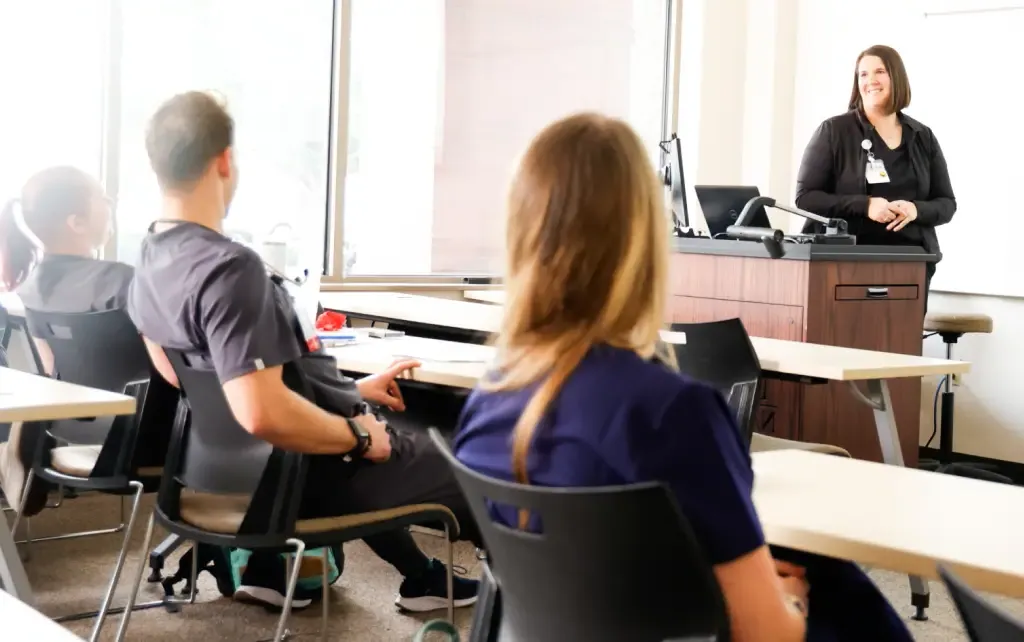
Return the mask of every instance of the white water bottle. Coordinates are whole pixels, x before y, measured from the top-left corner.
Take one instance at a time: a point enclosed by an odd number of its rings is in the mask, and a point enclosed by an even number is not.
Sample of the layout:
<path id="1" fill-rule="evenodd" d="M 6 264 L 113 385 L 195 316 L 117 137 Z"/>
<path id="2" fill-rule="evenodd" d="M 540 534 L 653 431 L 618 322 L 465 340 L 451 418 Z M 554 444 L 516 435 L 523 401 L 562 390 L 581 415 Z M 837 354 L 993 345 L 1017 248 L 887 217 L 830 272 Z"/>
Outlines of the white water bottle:
<path id="1" fill-rule="evenodd" d="M 279 273 L 287 274 L 289 246 L 288 240 L 291 235 L 291 227 L 284 222 L 273 227 L 262 242 L 260 252 L 263 261 Z"/>

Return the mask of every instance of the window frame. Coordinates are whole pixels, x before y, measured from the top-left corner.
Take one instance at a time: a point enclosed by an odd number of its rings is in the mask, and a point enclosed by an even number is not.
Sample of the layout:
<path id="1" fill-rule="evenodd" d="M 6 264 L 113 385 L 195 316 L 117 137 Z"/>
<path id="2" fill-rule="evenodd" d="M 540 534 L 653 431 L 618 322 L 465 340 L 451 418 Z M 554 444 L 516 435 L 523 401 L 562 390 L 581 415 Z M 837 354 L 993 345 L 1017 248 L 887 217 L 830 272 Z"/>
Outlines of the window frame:
<path id="1" fill-rule="evenodd" d="M 344 271 L 344 207 L 348 157 L 351 60 L 352 0 L 333 0 L 331 102 L 329 127 L 328 184 L 326 207 L 324 258 L 325 272 L 321 279 L 321 290 L 481 289 L 491 287 L 503 281 L 499 273 L 379 275 L 345 276 Z M 119 190 L 122 88 L 121 61 L 123 50 L 123 0 L 106 0 L 109 15 L 106 60 L 107 71 L 103 91 L 104 118 L 101 157 L 101 181 L 116 207 Z M 662 91 L 662 140 L 678 128 L 680 39 L 682 24 L 682 0 L 665 0 L 665 20 L 664 79 Z M 102 252 L 105 258 L 117 260 L 117 230 Z"/>

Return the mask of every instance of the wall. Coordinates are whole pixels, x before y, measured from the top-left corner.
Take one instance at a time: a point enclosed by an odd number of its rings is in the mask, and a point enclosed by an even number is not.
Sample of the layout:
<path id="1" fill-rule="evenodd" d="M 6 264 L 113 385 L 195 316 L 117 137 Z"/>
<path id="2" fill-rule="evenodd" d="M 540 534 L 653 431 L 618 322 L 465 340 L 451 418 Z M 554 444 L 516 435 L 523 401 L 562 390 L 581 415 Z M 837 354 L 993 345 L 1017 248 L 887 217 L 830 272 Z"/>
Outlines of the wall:
<path id="1" fill-rule="evenodd" d="M 912 80 L 915 66 L 928 63 L 914 57 L 913 32 L 930 0 L 684 0 L 684 39 L 680 109 L 681 132 L 690 133 L 688 171 L 696 183 L 755 184 L 776 198 L 792 199 L 797 168 L 808 138 L 822 120 L 845 110 L 852 83 L 853 63 L 858 52 L 873 44 L 888 44 L 902 51 Z M 1024 463 L 1024 396 L 1018 390 L 1019 363 L 1024 362 L 1024 342 L 1017 339 L 1024 330 L 1024 300 L 970 295 L 933 293 L 930 303 L 931 310 L 983 313 L 993 317 L 996 331 L 990 335 L 967 335 L 957 347 L 956 356 L 972 362 L 972 371 L 957 388 L 955 451 Z M 923 381 L 920 442 L 924 444 L 932 430 L 932 402 L 937 379 Z M 943 357 L 944 346 L 936 336 L 925 341 L 924 354 Z M 776 224 L 800 225 L 775 216 Z"/>
<path id="2" fill-rule="evenodd" d="M 639 133 L 654 149 L 660 133 L 662 36 L 664 30 L 663 3 L 643 0 L 446 0 L 445 7 L 444 45 L 443 116 L 435 175 L 432 264 L 434 272 L 490 272 L 502 267 L 505 193 L 517 157 L 540 129 L 554 120 L 585 108 L 648 124 Z M 585 24 L 577 18 L 583 11 L 588 14 Z"/>

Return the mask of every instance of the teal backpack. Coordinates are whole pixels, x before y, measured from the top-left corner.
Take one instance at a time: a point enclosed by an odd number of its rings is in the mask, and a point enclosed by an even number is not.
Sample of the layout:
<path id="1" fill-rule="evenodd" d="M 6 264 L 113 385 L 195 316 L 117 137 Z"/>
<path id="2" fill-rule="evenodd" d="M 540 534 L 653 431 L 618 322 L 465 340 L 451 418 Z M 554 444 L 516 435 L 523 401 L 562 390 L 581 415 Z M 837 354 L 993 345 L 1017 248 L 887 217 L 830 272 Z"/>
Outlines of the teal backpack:
<path id="1" fill-rule="evenodd" d="M 246 567 L 252 551 L 237 548 L 230 551 L 230 558 L 233 586 L 236 590 L 241 583 L 242 569 Z M 341 574 L 334 546 L 328 550 L 328 582 L 331 586 L 338 580 Z M 296 587 L 297 591 L 321 591 L 322 587 L 321 576 L 307 578 L 300 578 Z M 305 550 L 304 557 L 322 560 L 323 548 Z M 282 553 L 282 564 L 284 561 L 284 554 Z"/>
<path id="2" fill-rule="evenodd" d="M 242 569 L 246 567 L 252 552 L 248 550 L 200 544 L 189 549 L 180 559 L 177 573 L 161 581 L 166 597 L 174 596 L 174 586 L 180 582 L 186 582 L 181 595 L 189 595 L 191 587 L 188 582 L 191 573 L 192 557 L 197 555 L 197 565 L 198 573 L 205 571 L 214 576 L 219 592 L 226 597 L 232 597 L 241 583 Z M 344 555 L 340 546 L 328 547 L 328 582 L 333 585 L 340 577 L 344 567 Z M 296 588 L 296 595 L 307 596 L 311 599 L 319 599 L 321 592 L 321 576 L 310 578 L 300 578 Z M 274 573 L 274 578 L 279 578 L 280 586 L 276 587 L 281 593 L 285 593 L 285 583 L 284 578 L 285 560 L 283 552 L 278 558 L 280 562 L 280 573 Z M 305 550 L 304 557 L 321 558 L 323 548 Z"/>

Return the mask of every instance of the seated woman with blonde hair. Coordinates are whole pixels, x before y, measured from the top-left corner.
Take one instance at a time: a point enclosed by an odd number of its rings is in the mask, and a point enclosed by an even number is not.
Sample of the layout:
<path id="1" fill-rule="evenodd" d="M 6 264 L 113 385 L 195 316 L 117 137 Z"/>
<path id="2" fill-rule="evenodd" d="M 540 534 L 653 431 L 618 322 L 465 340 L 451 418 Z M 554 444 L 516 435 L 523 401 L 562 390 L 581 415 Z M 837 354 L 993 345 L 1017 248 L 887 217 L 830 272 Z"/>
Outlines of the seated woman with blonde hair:
<path id="1" fill-rule="evenodd" d="M 661 481 L 671 489 L 707 554 L 726 601 L 732 641 L 847 640 L 900 641 L 912 639 L 902 621 L 870 581 L 854 564 L 781 550 L 769 551 L 752 500 L 753 475 L 750 457 L 723 397 L 708 385 L 686 378 L 653 357 L 665 316 L 668 243 L 662 191 L 642 143 L 626 123 L 596 115 L 582 113 L 548 126 L 533 140 L 511 185 L 507 226 L 507 299 L 494 374 L 467 402 L 455 440 L 455 456 L 471 468 L 497 478 L 546 486 L 585 487 Z M 497 513 L 509 526 L 518 523 L 515 509 Z"/>

